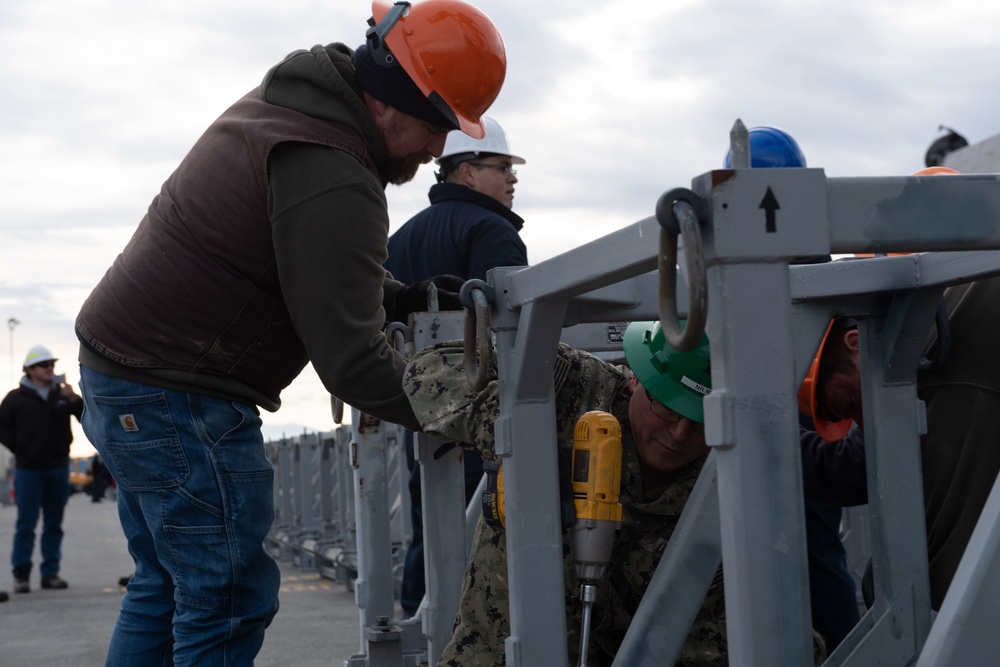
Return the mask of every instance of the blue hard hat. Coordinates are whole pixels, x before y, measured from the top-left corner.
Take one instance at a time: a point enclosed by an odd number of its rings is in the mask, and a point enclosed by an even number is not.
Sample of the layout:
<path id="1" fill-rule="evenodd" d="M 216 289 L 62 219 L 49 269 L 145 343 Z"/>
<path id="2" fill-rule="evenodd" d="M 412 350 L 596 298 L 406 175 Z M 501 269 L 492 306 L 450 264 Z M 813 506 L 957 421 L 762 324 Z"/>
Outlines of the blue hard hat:
<path id="1" fill-rule="evenodd" d="M 756 126 L 748 130 L 751 161 L 751 168 L 785 168 L 806 167 L 806 159 L 796 140 L 789 134 L 783 130 L 770 126 Z M 731 152 L 727 150 L 724 160 L 723 168 L 732 169 Z"/>

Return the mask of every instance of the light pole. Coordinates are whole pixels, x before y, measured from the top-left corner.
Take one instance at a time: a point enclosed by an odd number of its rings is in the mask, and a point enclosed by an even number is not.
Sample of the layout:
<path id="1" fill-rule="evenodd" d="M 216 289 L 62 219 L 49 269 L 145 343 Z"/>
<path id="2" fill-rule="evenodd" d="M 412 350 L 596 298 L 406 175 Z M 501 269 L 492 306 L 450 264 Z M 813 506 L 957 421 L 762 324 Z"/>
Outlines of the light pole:
<path id="1" fill-rule="evenodd" d="M 21 323 L 14 317 L 8 319 L 7 323 L 10 331 L 9 340 L 10 375 L 10 386 L 14 386 L 14 351 L 13 336 L 15 327 Z"/>

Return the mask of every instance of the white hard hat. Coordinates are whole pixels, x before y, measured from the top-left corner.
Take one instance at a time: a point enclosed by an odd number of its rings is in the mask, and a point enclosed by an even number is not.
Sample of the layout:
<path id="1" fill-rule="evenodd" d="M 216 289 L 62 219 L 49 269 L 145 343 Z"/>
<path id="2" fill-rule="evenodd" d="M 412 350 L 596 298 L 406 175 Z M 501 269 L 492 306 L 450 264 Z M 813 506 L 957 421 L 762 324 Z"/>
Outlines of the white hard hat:
<path id="1" fill-rule="evenodd" d="M 482 116 L 485 126 L 485 136 L 481 139 L 474 139 L 458 130 L 452 131 L 448 134 L 442 155 L 434 161 L 438 164 L 452 162 L 451 157 L 468 155 L 468 159 L 474 159 L 481 154 L 495 154 L 510 157 L 512 164 L 526 164 L 524 159 L 511 153 L 505 132 L 498 122 L 488 116 Z"/>
<path id="2" fill-rule="evenodd" d="M 23 366 L 26 368 L 47 361 L 52 361 L 54 362 L 58 360 L 51 352 L 49 349 L 41 345 L 36 345 L 30 349 L 25 358 Z"/>

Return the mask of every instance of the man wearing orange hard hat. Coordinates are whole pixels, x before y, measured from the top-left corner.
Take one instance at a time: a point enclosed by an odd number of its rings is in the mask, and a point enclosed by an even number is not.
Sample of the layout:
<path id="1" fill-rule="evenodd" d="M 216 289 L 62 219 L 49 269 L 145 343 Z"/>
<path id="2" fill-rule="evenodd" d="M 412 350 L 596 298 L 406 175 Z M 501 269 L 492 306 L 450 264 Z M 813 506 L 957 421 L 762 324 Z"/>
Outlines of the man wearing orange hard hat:
<path id="1" fill-rule="evenodd" d="M 209 127 L 165 183 L 127 245 L 89 297 L 77 318 L 86 432 L 119 485 L 119 515 L 137 567 L 123 599 L 106 660 L 111 665 L 195 665 L 252 664 L 278 606 L 279 571 L 263 544 L 273 519 L 273 469 L 264 452 L 259 409 L 278 410 L 281 393 L 310 361 L 329 392 L 369 415 L 418 429 L 401 384 L 405 362 L 381 333 L 385 323 L 427 309 L 427 286 L 435 283 L 442 308 L 460 308 L 455 276 L 437 276 L 417 285 L 401 284 L 384 270 L 389 223 L 385 187 L 410 181 L 420 166 L 441 154 L 449 130 L 483 137 L 483 116 L 498 94 L 506 74 L 506 51 L 498 29 L 482 11 L 461 0 L 374 1 L 364 43 L 355 50 L 340 42 L 291 53 Z"/>
<path id="2" fill-rule="evenodd" d="M 917 376 L 918 396 L 926 406 L 927 432 L 920 438 L 932 606 L 939 609 L 1000 469 L 1000 356 L 993 351 L 1000 336 L 1000 318 L 996 314 L 996 304 L 1000 302 L 1000 276 L 948 287 L 944 292 L 942 313 L 928 339 Z M 832 495 L 840 494 L 842 499 L 864 502 L 867 496 L 857 497 L 858 480 L 865 480 L 863 437 L 856 439 L 857 431 L 847 432 L 852 420 L 864 432 L 858 329 L 853 321 L 838 318 L 830 325 L 799 395 L 800 407 L 813 416 L 834 466 L 825 471 Z M 959 173 L 945 168 L 915 172 L 915 176 Z M 847 498 L 834 488 L 846 480 L 855 498 Z M 850 459 L 836 458 L 847 450 Z"/>

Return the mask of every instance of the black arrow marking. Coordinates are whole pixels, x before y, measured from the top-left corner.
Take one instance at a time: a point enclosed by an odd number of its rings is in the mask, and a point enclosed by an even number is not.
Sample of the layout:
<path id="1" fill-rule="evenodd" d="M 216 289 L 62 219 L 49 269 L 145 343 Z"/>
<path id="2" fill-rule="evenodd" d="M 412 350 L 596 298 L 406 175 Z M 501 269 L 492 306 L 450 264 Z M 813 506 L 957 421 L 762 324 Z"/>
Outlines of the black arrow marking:
<path id="1" fill-rule="evenodd" d="M 776 210 L 780 209 L 780 206 L 770 187 L 768 187 L 767 191 L 758 208 L 764 209 L 766 214 L 766 233 L 772 233 L 776 232 Z"/>

